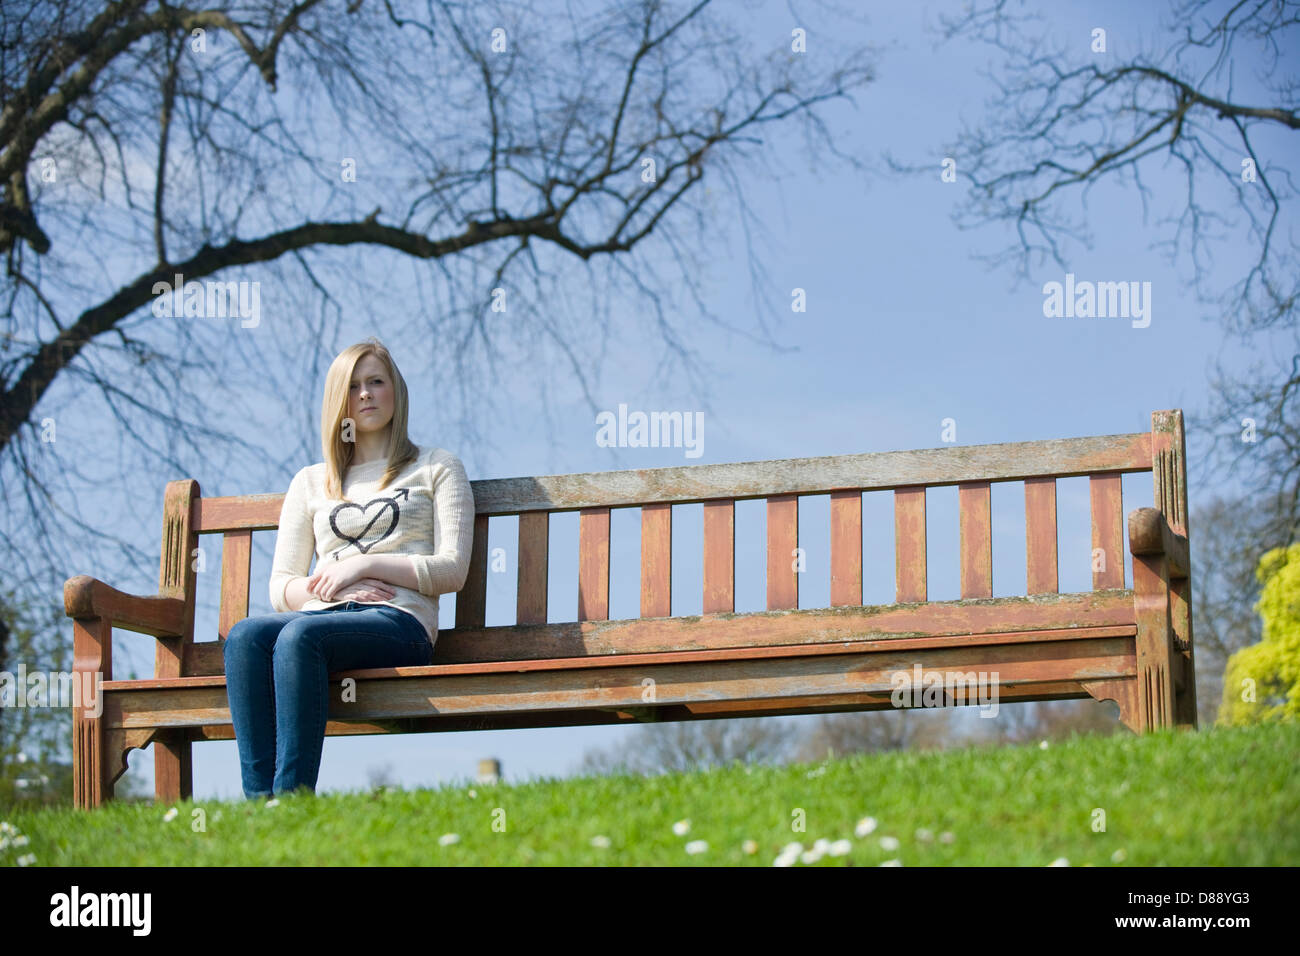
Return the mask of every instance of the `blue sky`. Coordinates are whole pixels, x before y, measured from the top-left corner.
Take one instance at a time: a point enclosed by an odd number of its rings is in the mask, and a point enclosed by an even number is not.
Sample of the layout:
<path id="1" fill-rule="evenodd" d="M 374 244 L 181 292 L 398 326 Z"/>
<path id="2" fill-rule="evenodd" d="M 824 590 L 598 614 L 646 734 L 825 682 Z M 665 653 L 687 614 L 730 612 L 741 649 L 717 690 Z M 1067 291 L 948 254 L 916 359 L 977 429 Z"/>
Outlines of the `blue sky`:
<path id="1" fill-rule="evenodd" d="M 883 44 L 876 81 L 858 93 L 858 108 L 838 102 L 824 112 L 840 148 L 871 160 L 886 151 L 903 161 L 934 164 L 933 178 L 893 176 L 879 162 L 868 178 L 827 160 L 811 173 L 800 135 L 775 135 L 769 143 L 786 174 L 746 184 L 746 199 L 771 235 L 764 259 L 781 318 L 772 335 L 792 351 L 777 353 L 684 314 L 691 349 L 710 364 L 703 456 L 687 460 L 681 449 L 599 448 L 592 415 L 562 368 L 540 362 L 511 370 L 494 387 L 494 405 L 509 412 L 487 423 L 493 447 L 481 453 L 439 422 L 436 393 L 425 365 L 427 342 L 403 342 L 399 326 L 362 319 L 344 324 L 332 350 L 376 333 L 392 348 L 413 391 L 412 438 L 461 454 L 472 479 L 940 447 L 943 420 L 956 420 L 956 444 L 968 445 L 1144 431 L 1155 409 L 1203 407 L 1211 358 L 1222 352 L 1226 368 L 1239 370 L 1263 356 L 1230 346 L 1187 289 L 1186 276 L 1149 247 L 1155 231 L 1130 193 L 1109 184 L 1095 189 L 1088 208 L 1094 247 L 1071 249 L 1068 266 L 1080 279 L 1149 281 L 1152 285 L 1152 324 L 1137 330 L 1124 320 L 1044 318 L 1042 283 L 1064 278 L 1059 268 L 1046 266 L 1025 283 L 972 257 L 1004 241 L 997 227 L 961 232 L 949 217 L 965 186 L 940 182 L 939 163 L 962 118 L 979 118 L 990 87 L 977 71 L 994 57 L 988 49 L 953 43 L 937 51 L 920 24 L 958 4 L 872 5 L 869 42 Z M 586 748 L 624 745 L 632 728 L 608 727 L 326 739 L 318 790 L 363 787 L 369 769 L 384 767 L 405 787 L 470 778 L 482 756 L 501 759 L 507 780 L 570 774 Z M 628 314 L 592 372 L 593 394 L 602 409 L 702 411 L 704 400 L 677 375 L 655 376 L 661 350 L 649 325 Z M 754 309 L 740 228 L 721 224 L 714 258 L 698 263 L 711 309 L 733 324 L 752 328 Z M 1091 27 L 1104 25 L 1116 56 L 1151 36 L 1164 6 L 1079 2 L 1053 15 L 1052 27 L 1086 45 Z M 995 595 L 1024 593 L 1023 490 L 1012 482 L 993 486 Z M 1061 590 L 1089 589 L 1087 479 L 1060 481 Z M 958 596 L 956 488 L 941 488 L 928 493 L 931 599 Z M 887 493 L 868 493 L 864 501 L 866 602 L 892 600 L 892 505 Z M 737 610 L 763 608 L 763 503 L 743 501 L 737 509 Z M 674 508 L 674 614 L 699 612 L 699 505 Z M 611 618 L 636 615 L 639 510 L 614 512 Z M 576 618 L 577 515 L 552 517 L 551 621 Z M 825 559 L 828 500 L 810 496 L 800 506 L 801 543 L 811 557 L 801 584 L 801 607 L 826 606 L 828 589 Z M 195 746 L 194 796 L 235 797 L 241 792 L 234 741 Z M 293 473 L 314 459 L 286 462 L 283 473 L 254 483 L 211 462 L 194 470 L 209 495 L 283 490 Z M 785 3 L 767 3 L 749 21 L 756 43 L 783 44 L 793 22 Z M 156 534 L 164 477 L 146 474 L 131 483 L 146 538 Z M 304 438 L 314 450 L 321 377 L 311 383 L 302 422 L 279 422 L 287 447 Z M 118 631 L 117 674 L 152 671 L 149 642 Z M 265 589 L 274 537 L 265 533 L 254 551 L 252 614 L 270 611 Z M 514 560 L 507 575 L 490 576 L 488 623 L 512 620 Z M 1152 503 L 1150 475 L 1124 478 L 1124 511 Z M 272 369 L 285 341 L 269 321 L 255 332 Z M 516 519 L 493 519 L 491 543 L 513 556 Z M 550 380 L 552 433 L 537 423 L 540 379 Z M 215 575 L 210 575 L 198 633 L 215 627 Z M 152 753 L 132 752 L 129 771 L 152 787 Z M 349 252 L 368 268 L 392 265 L 394 257 L 380 249 Z M 1178 179 L 1172 167 L 1151 185 L 1175 202 Z M 790 289 L 806 289 L 807 312 L 789 312 Z M 1215 263 L 1225 283 L 1236 277 L 1232 255 Z M 452 625 L 455 601 L 443 598 L 443 627 Z M 1188 454 L 1197 457 L 1204 438 L 1190 433 Z M 152 588 L 152 569 L 145 570 L 139 594 Z M 1192 486 L 1192 508 L 1210 490 Z M 810 27 L 810 57 L 820 35 Z"/>

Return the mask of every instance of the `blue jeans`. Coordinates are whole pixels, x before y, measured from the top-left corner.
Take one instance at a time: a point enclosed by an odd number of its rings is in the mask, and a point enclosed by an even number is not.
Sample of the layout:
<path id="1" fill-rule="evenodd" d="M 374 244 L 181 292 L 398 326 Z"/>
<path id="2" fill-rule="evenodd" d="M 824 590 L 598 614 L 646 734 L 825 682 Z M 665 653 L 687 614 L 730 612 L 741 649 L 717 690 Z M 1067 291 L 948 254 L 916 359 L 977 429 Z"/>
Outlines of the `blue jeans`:
<path id="1" fill-rule="evenodd" d="M 329 674 L 336 671 L 377 667 L 430 665 L 433 648 L 424 626 L 412 614 L 391 606 L 350 601 L 332 608 L 265 614 L 242 619 L 231 628 L 223 645 L 227 694 L 240 758 L 243 791 L 251 799 L 306 788 L 314 792 L 320 764 L 329 705 Z"/>

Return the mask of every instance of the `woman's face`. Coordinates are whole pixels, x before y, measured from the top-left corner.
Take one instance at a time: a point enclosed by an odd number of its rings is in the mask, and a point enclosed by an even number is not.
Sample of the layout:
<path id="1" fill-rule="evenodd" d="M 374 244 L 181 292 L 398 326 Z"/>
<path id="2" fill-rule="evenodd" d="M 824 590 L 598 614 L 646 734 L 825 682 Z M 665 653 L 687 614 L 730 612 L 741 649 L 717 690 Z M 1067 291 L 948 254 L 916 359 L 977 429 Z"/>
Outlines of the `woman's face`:
<path id="1" fill-rule="evenodd" d="M 348 416 L 355 422 L 357 432 L 383 431 L 389 424 L 394 414 L 394 398 L 393 385 L 383 362 L 372 354 L 363 357 L 356 365 L 349 389 Z"/>

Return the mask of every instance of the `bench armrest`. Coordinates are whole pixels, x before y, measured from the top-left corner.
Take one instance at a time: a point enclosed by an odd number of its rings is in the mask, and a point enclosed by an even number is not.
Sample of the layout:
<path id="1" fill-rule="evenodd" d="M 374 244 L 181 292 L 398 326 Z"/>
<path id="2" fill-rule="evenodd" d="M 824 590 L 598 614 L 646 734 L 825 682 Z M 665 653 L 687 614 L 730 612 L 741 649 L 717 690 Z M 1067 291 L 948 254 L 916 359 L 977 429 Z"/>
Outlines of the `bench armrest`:
<path id="1" fill-rule="evenodd" d="M 1170 578 L 1188 578 L 1190 573 L 1189 543 L 1186 537 L 1173 531 L 1164 515 L 1159 509 L 1146 507 L 1129 512 L 1129 536 L 1131 553 L 1135 555 L 1146 555 L 1163 554 L 1168 558 Z"/>
<path id="2" fill-rule="evenodd" d="M 66 580 L 64 590 L 65 612 L 68 617 L 83 619 L 91 618 L 109 621 L 111 626 L 159 637 L 179 637 L 185 630 L 185 602 L 179 598 L 158 595 L 136 596 L 122 592 L 90 576 L 79 575 Z"/>

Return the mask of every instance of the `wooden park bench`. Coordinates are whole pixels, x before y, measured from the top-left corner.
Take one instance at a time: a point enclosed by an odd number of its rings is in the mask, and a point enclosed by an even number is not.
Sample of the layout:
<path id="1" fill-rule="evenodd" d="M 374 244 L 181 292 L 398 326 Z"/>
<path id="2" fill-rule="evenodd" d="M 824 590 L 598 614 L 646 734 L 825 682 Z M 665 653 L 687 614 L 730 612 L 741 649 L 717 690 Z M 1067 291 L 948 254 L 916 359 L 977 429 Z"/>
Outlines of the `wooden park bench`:
<path id="1" fill-rule="evenodd" d="M 475 539 L 467 582 L 455 599 L 455 628 L 439 633 L 431 666 L 337 672 L 326 735 L 453 731 L 889 709 L 897 672 L 990 673 L 1000 702 L 1093 698 L 1117 702 L 1121 721 L 1136 732 L 1165 727 L 1196 727 L 1184 432 L 1181 410 L 1154 411 L 1149 432 L 1091 437 L 795 459 L 474 481 Z M 191 748 L 196 741 L 233 739 L 220 641 L 249 610 L 251 535 L 277 527 L 282 494 L 202 498 L 197 481 L 185 479 L 166 485 L 159 594 L 133 597 L 83 574 L 65 582 L 66 614 L 74 619 L 75 670 L 102 674 L 102 713 L 74 711 L 75 804 L 91 808 L 110 798 L 130 749 L 154 745 L 157 800 L 170 802 L 191 796 Z M 1025 596 L 992 597 L 990 485 L 1002 481 L 1024 481 L 1028 576 Z M 1091 486 L 1092 590 L 1059 594 L 1055 479 L 1087 475 Z M 896 532 L 896 604 L 863 606 L 861 491 L 892 489 Z M 959 486 L 960 600 L 927 601 L 926 489 L 952 485 Z M 798 497 L 830 495 L 830 608 L 798 608 Z M 766 498 L 766 611 L 734 613 L 735 501 Z M 672 505 L 703 502 L 702 615 L 671 615 Z M 640 618 L 609 620 L 610 509 L 641 507 Z M 549 514 L 579 511 L 578 621 L 547 623 Z M 488 519 L 518 514 L 516 624 L 485 627 Z M 196 556 L 200 535 L 223 535 L 218 633 L 195 640 Z M 138 681 L 112 679 L 111 638 L 114 626 L 156 637 L 155 675 Z M 1125 589 L 1121 474 L 1152 471 L 1155 508 L 1137 508 L 1127 516 L 1135 586 Z M 355 677 L 355 702 L 343 702 L 336 682 Z"/>

